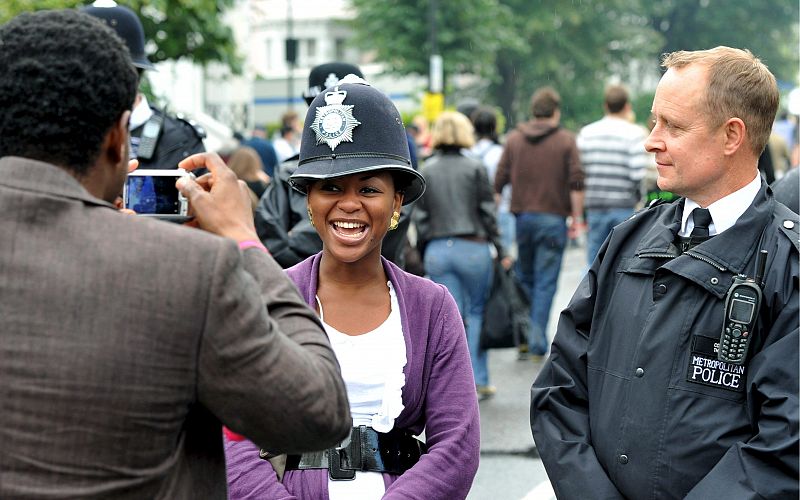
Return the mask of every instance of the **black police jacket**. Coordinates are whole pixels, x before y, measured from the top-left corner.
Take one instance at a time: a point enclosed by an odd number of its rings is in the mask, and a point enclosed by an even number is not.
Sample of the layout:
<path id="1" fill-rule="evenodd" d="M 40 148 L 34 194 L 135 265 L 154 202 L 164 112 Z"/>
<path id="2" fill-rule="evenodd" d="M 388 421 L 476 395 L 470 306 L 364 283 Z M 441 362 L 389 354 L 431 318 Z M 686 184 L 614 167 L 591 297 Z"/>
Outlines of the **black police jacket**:
<path id="1" fill-rule="evenodd" d="M 679 256 L 672 241 L 679 229 L 683 200 L 643 210 L 613 230 L 567 307 L 561 314 L 550 357 L 532 387 L 531 426 L 537 447 L 559 499 L 668 499 L 676 498 L 774 499 L 798 497 L 798 216 L 776 202 L 763 180 L 758 196 L 733 227 Z M 761 249 L 768 251 L 763 300 L 745 364 L 741 366 L 718 362 L 716 353 L 723 325 L 725 296 L 736 274 L 754 275 L 755 257 Z"/>
<path id="2" fill-rule="evenodd" d="M 139 158 L 139 168 L 146 169 L 175 169 L 180 161 L 193 154 L 206 151 L 202 141 L 206 134 L 202 129 L 186 120 L 169 115 L 158 109 L 151 106 L 152 111 L 164 119 L 161 131 L 153 154 L 150 159 Z M 144 124 L 130 131 L 133 137 L 140 137 L 144 128 Z"/>
<path id="3" fill-rule="evenodd" d="M 288 179 L 298 166 L 299 157 L 295 156 L 275 167 L 273 178 L 259 201 L 255 211 L 255 223 L 258 236 L 276 261 L 284 268 L 288 268 L 317 253 L 322 250 L 322 242 L 314 227 L 309 222 L 306 196 L 293 189 Z M 403 207 L 397 229 L 387 233 L 382 246 L 382 255 L 402 268 L 404 264 L 404 247 L 412 209 L 411 204 Z"/>

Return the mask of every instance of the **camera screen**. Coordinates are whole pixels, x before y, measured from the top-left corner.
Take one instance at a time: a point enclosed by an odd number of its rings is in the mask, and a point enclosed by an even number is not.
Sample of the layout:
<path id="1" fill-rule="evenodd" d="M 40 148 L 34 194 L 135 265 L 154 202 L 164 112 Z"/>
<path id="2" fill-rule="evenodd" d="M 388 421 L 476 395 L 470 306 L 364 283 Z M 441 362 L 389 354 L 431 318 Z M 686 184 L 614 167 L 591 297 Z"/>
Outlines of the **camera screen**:
<path id="1" fill-rule="evenodd" d="M 127 201 L 126 208 L 132 209 L 139 214 L 163 214 L 176 215 L 180 214 L 181 205 L 177 188 L 175 187 L 176 177 L 170 176 L 132 176 L 127 177 Z"/>

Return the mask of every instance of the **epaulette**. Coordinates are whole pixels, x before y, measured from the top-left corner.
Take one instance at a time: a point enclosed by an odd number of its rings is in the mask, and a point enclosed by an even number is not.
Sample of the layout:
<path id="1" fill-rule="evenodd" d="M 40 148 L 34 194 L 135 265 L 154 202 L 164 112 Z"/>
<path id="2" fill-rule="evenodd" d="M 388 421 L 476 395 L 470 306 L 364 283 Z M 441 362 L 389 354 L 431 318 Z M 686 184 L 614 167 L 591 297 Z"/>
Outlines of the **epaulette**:
<path id="1" fill-rule="evenodd" d="M 796 250 L 800 253 L 800 219 L 798 219 L 798 215 L 780 203 L 776 203 L 775 215 L 776 219 L 780 224 L 780 230 L 793 244 Z"/>

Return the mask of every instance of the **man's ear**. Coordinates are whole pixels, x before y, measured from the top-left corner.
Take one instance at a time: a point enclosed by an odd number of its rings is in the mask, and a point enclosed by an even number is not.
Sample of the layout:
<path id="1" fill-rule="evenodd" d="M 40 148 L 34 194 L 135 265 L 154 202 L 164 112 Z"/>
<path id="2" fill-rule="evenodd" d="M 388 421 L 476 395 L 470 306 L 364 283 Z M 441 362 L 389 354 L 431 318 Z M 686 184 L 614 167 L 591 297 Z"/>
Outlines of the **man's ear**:
<path id="1" fill-rule="evenodd" d="M 129 143 L 129 127 L 130 111 L 124 111 L 109 131 L 104 142 L 104 149 L 103 153 L 111 164 L 116 165 L 125 161 L 127 166 Z"/>
<path id="2" fill-rule="evenodd" d="M 739 118 L 734 117 L 727 120 L 723 126 L 725 134 L 724 151 L 725 155 L 731 155 L 738 151 L 745 143 L 747 139 L 746 126 L 743 121 Z"/>

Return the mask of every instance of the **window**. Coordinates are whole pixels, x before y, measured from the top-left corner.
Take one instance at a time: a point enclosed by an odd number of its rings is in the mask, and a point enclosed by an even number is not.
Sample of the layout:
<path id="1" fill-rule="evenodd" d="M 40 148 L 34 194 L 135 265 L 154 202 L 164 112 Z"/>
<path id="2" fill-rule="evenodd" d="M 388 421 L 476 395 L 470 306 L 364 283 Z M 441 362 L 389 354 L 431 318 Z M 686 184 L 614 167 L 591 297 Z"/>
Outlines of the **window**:
<path id="1" fill-rule="evenodd" d="M 337 38 L 334 43 L 335 59 L 340 61 L 345 60 L 345 56 L 346 40 L 342 38 Z"/>

